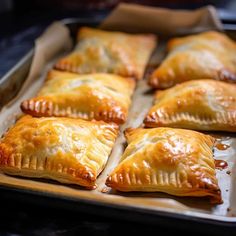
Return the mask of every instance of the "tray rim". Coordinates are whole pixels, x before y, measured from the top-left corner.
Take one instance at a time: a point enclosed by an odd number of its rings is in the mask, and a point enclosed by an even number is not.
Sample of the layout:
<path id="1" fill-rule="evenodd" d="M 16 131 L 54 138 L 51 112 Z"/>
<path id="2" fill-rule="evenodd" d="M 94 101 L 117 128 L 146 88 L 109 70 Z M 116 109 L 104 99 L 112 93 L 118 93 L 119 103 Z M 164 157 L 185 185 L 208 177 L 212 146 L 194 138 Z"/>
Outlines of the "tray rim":
<path id="1" fill-rule="evenodd" d="M 212 215 L 208 213 L 200 212 L 188 211 L 192 214 L 184 214 L 179 212 L 172 212 L 168 207 L 165 211 L 163 207 L 158 207 L 153 210 L 144 207 L 140 207 L 129 205 L 124 205 L 120 204 L 94 200 L 83 197 L 70 197 L 66 195 L 58 194 L 52 192 L 46 191 L 40 191 L 35 189 L 27 188 L 23 188 L 19 186 L 9 185 L 5 185 L 0 182 L 0 191 L 3 190 L 10 192 L 14 191 L 20 194 L 25 194 L 33 196 L 42 196 L 47 198 L 60 200 L 69 202 L 73 204 L 77 202 L 82 203 L 89 205 L 104 207 L 115 210 L 121 210 L 135 212 L 139 212 L 146 215 L 150 214 L 154 217 L 165 217 L 187 221 L 202 223 L 208 224 L 214 226 L 224 226 L 228 227 L 232 226 L 236 228 L 236 216 L 230 216 Z M 13 73 L 18 69 L 25 63 L 32 62 L 32 58 L 34 51 L 34 47 L 27 52 L 17 64 L 12 67 L 0 80 L 0 85 L 8 79 L 12 73 Z M 65 18 L 58 21 L 69 27 L 70 24 L 98 24 L 100 19 L 91 20 L 82 18 Z M 228 28 L 226 24 L 225 30 L 236 31 L 236 24 Z M 6 106 L 7 104 L 3 105 Z"/>

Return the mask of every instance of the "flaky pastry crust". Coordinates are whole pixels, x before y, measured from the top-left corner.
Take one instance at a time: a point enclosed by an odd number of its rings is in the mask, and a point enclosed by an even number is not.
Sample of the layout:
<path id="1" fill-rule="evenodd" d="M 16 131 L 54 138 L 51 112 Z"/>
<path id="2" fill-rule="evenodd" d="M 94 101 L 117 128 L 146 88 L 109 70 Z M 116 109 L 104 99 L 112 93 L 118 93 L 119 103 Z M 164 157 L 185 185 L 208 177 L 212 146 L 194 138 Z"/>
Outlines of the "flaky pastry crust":
<path id="1" fill-rule="evenodd" d="M 154 88 L 168 88 L 178 83 L 190 80 L 205 79 L 212 79 L 235 83 L 236 81 L 236 43 L 224 34 L 218 32 L 210 31 L 191 36 L 171 39 L 168 43 L 167 48 L 169 53 L 166 58 L 156 70 L 152 74 L 149 79 L 149 84 Z"/>
<path id="2" fill-rule="evenodd" d="M 150 56 L 156 45 L 156 37 L 153 35 L 143 35 L 145 34 L 134 35 L 118 32 L 112 32 L 86 27 L 82 27 L 78 33 L 78 42 L 76 47 L 72 53 L 58 61 L 55 66 L 56 69 L 68 71 L 81 74 L 98 72 L 119 74 L 119 75 L 127 77 L 132 77 L 140 80 L 143 76 L 145 68 Z"/>
<path id="3" fill-rule="evenodd" d="M 126 121 L 130 104 L 131 104 L 131 97 L 134 90 L 135 84 L 134 80 L 111 74 L 106 74 L 100 73 L 96 74 L 80 75 L 72 73 L 53 70 L 48 73 L 46 82 L 36 97 L 23 101 L 21 105 L 22 111 L 33 116 L 41 117 L 42 116 L 49 116 L 66 117 L 81 118 L 87 120 L 93 120 L 91 119 L 102 120 L 108 122 L 114 122 L 118 124 L 122 124 Z"/>
<path id="4" fill-rule="evenodd" d="M 49 178 L 63 183 L 76 184 L 92 189 L 96 186 L 95 182 L 99 173 L 103 170 L 118 134 L 118 126 L 114 124 L 108 124 L 101 121 L 86 121 L 78 119 L 49 117 L 51 118 L 34 118 L 27 115 L 20 119 L 5 135 L 0 142 L 0 170 L 7 174 L 14 175 L 37 178 Z"/>
<path id="5" fill-rule="evenodd" d="M 165 128 L 160 128 L 146 129 L 139 128 L 135 129 L 128 129 L 125 134 L 127 139 L 128 145 L 121 159 L 120 163 L 112 172 L 107 179 L 106 184 L 108 186 L 121 191 L 163 192 L 178 196 L 188 196 L 201 197 L 206 196 L 210 197 L 212 202 L 217 203 L 222 203 L 220 190 L 216 179 L 215 164 L 213 157 L 213 148 L 214 140 L 211 136 L 205 135 L 195 131 L 181 129 Z"/>
<path id="6" fill-rule="evenodd" d="M 221 131 L 236 132 L 236 84 L 229 84 L 224 82 L 211 80 L 196 80 L 194 81 L 188 81 L 163 91 L 157 91 L 155 96 L 154 105 L 149 111 L 144 121 L 145 127 L 159 127 L 163 126 L 185 128 L 210 131 Z"/>

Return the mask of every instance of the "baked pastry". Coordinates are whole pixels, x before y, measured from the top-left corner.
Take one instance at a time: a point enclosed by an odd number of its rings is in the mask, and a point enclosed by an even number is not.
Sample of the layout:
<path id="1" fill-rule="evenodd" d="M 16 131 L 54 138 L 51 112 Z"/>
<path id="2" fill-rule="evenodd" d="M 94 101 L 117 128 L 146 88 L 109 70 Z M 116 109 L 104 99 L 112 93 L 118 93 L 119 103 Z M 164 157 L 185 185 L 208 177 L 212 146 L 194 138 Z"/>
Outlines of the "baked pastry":
<path id="1" fill-rule="evenodd" d="M 37 178 L 49 178 L 64 183 L 75 184 L 84 186 L 90 189 L 94 189 L 96 178 L 105 166 L 115 141 L 118 131 L 117 125 L 113 124 L 108 124 L 101 121 L 97 122 L 86 121 L 78 119 L 64 118 L 34 118 L 30 116 L 24 116 L 7 132 L 0 142 L 0 170 L 7 174 L 14 175 Z"/>
<path id="2" fill-rule="evenodd" d="M 156 37 L 153 35 L 146 35 L 142 34 L 138 35 L 134 35 L 125 33 L 104 31 L 87 27 L 83 27 L 79 30 L 77 38 L 78 42 L 75 49 L 72 53 L 58 61 L 55 66 L 56 69 L 68 71 L 81 74 L 99 72 L 112 73 L 127 77 L 132 77 L 138 79 L 142 79 L 146 65 L 152 52 L 156 45 Z"/>
<path id="3" fill-rule="evenodd" d="M 125 78 L 117 75 L 107 74 L 96 74 L 80 75 L 72 73 L 53 70 L 48 73 L 46 82 L 36 97 L 22 102 L 21 107 L 22 111 L 33 116 L 41 117 L 42 116 L 55 116 L 79 118 L 90 120 L 94 119 L 99 120 L 103 120 L 107 122 L 114 122 L 120 124 L 124 123 L 127 117 L 129 107 L 131 103 L 131 96 L 135 87 L 135 83 L 133 79 Z"/>
<path id="4" fill-rule="evenodd" d="M 185 128 L 199 130 L 227 131 L 232 132 L 236 132 L 236 84 L 229 84 L 224 82 L 211 80 L 197 80 L 193 81 L 188 81 L 163 91 L 157 91 L 155 98 L 154 105 L 148 113 L 144 121 L 145 127 L 156 127 L 163 126 Z"/>
<path id="5" fill-rule="evenodd" d="M 213 157 L 213 150 L 214 138 L 210 136 L 199 133 L 195 131 L 181 129 L 165 128 L 142 129 L 142 128 L 132 129 L 127 129 L 125 133 L 128 145 L 121 159 L 120 163 L 112 172 L 107 179 L 106 185 L 115 189 L 122 191 L 164 192 L 172 195 L 181 196 L 188 196 L 201 197 L 206 196 L 210 197 L 212 202 L 217 203 L 221 203 L 221 193 L 216 179 L 215 164 Z"/>
<path id="6" fill-rule="evenodd" d="M 155 88 L 167 88 L 179 83 L 189 80 L 206 79 L 213 79 L 236 83 L 236 43 L 232 40 L 222 33 L 210 31 L 195 35 L 179 38 L 175 38 L 169 41 L 167 47 L 169 52 L 166 58 L 156 70 L 152 74 L 149 80 L 149 84 Z"/>

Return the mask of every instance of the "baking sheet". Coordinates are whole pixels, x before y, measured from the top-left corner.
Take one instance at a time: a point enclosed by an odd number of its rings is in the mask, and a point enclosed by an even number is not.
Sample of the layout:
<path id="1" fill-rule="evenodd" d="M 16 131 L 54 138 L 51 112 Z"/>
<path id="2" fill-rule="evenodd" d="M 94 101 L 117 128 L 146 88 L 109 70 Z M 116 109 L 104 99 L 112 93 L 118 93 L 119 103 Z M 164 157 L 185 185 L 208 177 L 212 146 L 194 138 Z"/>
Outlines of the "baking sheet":
<path id="1" fill-rule="evenodd" d="M 98 187 L 94 190 L 86 190 L 77 186 L 71 185 L 63 185 L 53 181 L 47 180 L 31 179 L 8 176 L 0 173 L 0 185 L 10 187 L 16 189 L 29 190 L 35 192 L 51 194 L 53 196 L 63 197 L 67 199 L 74 199 L 79 201 L 83 200 L 100 203 L 107 205 L 118 206 L 124 206 L 144 209 L 151 212 L 156 211 L 166 212 L 183 215 L 227 222 L 236 222 L 236 187 L 235 183 L 236 163 L 236 138 L 231 134 L 218 133 L 214 135 L 218 138 L 221 143 L 229 145 L 229 148 L 222 150 L 215 149 L 215 158 L 227 161 L 228 168 L 221 170 L 217 170 L 217 176 L 222 193 L 224 203 L 220 205 L 211 205 L 208 199 L 183 197 L 184 198 L 176 197 L 162 193 L 123 193 L 112 190 L 105 186 L 105 181 L 108 175 L 114 167 L 118 164 L 126 144 L 122 131 L 128 127 L 137 127 L 141 125 L 144 117 L 152 104 L 154 91 L 148 87 L 145 80 L 138 82 L 136 90 L 133 96 L 133 102 L 129 112 L 128 121 L 121 128 L 121 133 L 116 142 L 114 148 L 107 164 L 104 170 L 98 178 L 97 183 Z M 21 114 L 19 106 L 22 101 L 35 95 L 42 85 L 46 74 L 59 57 L 55 57 L 44 68 L 42 75 L 36 78 L 29 77 L 22 88 L 18 96 L 3 108 L 0 114 L 0 135 L 2 135 L 15 121 Z M 146 75 L 150 69 L 161 61 L 164 55 L 164 42 L 159 42 L 158 48 L 149 63 L 149 68 Z"/>

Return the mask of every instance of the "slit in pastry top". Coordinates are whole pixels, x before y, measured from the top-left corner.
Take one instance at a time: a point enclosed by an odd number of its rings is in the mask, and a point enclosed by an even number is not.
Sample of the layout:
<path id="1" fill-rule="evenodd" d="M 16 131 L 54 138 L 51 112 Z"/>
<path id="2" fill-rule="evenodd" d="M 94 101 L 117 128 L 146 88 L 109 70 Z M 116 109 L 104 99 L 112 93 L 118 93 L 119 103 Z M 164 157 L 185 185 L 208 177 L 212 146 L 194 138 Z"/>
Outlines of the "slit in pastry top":
<path id="1" fill-rule="evenodd" d="M 215 164 L 213 156 L 213 152 L 214 138 L 208 135 L 202 134 L 198 132 L 189 130 L 168 128 L 158 128 L 146 129 L 138 128 L 136 129 L 128 128 L 125 133 L 128 144 L 119 164 L 109 175 L 106 181 L 106 185 L 116 190 L 123 191 L 162 192 L 177 196 L 202 197 L 210 197 L 211 203 L 222 203 L 221 194 L 216 177 Z"/>
<path id="2" fill-rule="evenodd" d="M 128 110 L 131 103 L 131 98 L 135 85 L 135 81 L 129 78 L 124 78 L 120 76 L 111 74 L 96 73 L 94 74 L 80 75 L 72 73 L 53 70 L 48 73 L 46 82 L 36 97 L 23 101 L 21 105 L 22 111 L 33 116 L 41 117 L 42 116 L 48 116 L 67 117 L 80 118 L 88 120 L 96 119 L 97 120 L 103 120 L 107 122 L 113 122 L 119 124 L 125 123 L 128 114 Z"/>
<path id="3" fill-rule="evenodd" d="M 110 32 L 86 27 L 82 27 L 78 32 L 78 36 L 77 38 L 78 42 L 73 52 L 67 56 L 61 59 L 55 64 L 55 68 L 61 70 L 82 74 L 99 72 L 108 73 L 112 73 L 127 77 L 132 77 L 140 80 L 143 76 L 145 68 L 150 56 L 156 45 L 156 37 L 153 35 L 146 35 L 142 34 L 136 35 L 118 32 Z"/>
<path id="4" fill-rule="evenodd" d="M 196 80 L 194 81 L 188 81 L 174 86 L 174 87 L 161 91 L 157 91 L 154 100 L 154 104 L 149 111 L 144 120 L 145 127 L 159 127 L 163 126 L 183 128 L 211 131 L 221 131 L 236 132 L 236 84 L 231 84 L 219 81 L 209 80 Z"/>
<path id="5" fill-rule="evenodd" d="M 171 39 L 167 44 L 168 55 L 157 69 L 152 74 L 149 79 L 149 85 L 155 88 L 163 89 L 171 87 L 179 83 L 190 80 L 207 79 L 211 79 L 224 81 L 234 83 L 236 83 L 236 43 L 224 34 L 218 32 L 210 31 L 195 35 Z"/>

